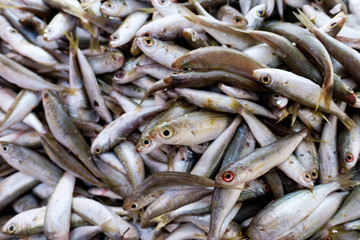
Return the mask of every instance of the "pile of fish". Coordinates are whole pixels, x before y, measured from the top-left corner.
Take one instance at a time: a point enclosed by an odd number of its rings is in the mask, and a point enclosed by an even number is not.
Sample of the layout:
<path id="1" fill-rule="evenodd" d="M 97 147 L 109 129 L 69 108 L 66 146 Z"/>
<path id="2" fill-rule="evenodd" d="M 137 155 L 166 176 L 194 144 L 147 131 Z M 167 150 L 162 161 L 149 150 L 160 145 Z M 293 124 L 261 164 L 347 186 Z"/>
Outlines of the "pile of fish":
<path id="1" fill-rule="evenodd" d="M 360 93 L 356 93 L 360 82 L 360 0 L 298 0 L 192 0 L 188 1 L 156 0 L 0 0 L 0 207 L 1 239 L 212 239 L 270 239 L 360 239 L 360 176 L 356 166 L 360 151 Z"/>

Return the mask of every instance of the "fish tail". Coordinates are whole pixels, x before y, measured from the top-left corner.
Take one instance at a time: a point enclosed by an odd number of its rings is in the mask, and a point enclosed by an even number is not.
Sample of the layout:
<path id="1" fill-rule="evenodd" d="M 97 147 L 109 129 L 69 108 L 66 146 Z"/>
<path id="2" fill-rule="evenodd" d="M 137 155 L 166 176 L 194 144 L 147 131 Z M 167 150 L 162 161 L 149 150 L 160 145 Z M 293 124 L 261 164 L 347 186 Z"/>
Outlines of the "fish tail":
<path id="1" fill-rule="evenodd" d="M 340 174 L 337 179 L 336 181 L 337 181 L 341 188 L 348 188 L 356 186 L 360 184 L 360 180 L 355 180 L 351 179 L 356 175 L 356 171 L 358 170 L 351 170 L 353 171 L 349 171 L 343 174 Z"/>
<path id="2" fill-rule="evenodd" d="M 356 123 L 346 114 L 342 112 L 340 116 L 338 116 L 342 123 L 350 130 L 355 127 L 357 127 Z"/>
<path id="3" fill-rule="evenodd" d="M 91 24 L 84 18 L 81 20 L 84 20 L 83 23 L 84 28 L 89 31 L 91 35 L 95 37 L 96 35 L 95 31 Z"/>
<path id="4" fill-rule="evenodd" d="M 109 95 L 111 94 L 112 89 L 113 88 L 104 81 L 99 79 L 98 80 L 101 91 Z"/>
<path id="5" fill-rule="evenodd" d="M 243 106 L 241 104 L 236 98 L 231 95 L 227 95 L 231 97 L 231 102 L 229 106 L 230 109 L 236 112 L 241 115 L 244 110 L 245 110 Z"/>
<path id="6" fill-rule="evenodd" d="M 306 15 L 299 9 L 298 8 L 298 13 L 294 12 L 293 13 L 300 22 L 311 31 L 312 31 L 317 28 L 316 27 Z"/>
<path id="7" fill-rule="evenodd" d="M 98 38 L 98 37 L 91 36 L 90 43 L 90 51 L 92 52 L 99 49 L 100 47 L 99 48 L 100 44 Z"/>
<path id="8" fill-rule="evenodd" d="M 164 213 L 166 214 L 163 214 L 152 219 L 151 221 L 153 221 L 158 222 L 158 223 L 154 230 L 155 232 L 158 231 L 172 221 L 172 219 L 171 219 L 169 214 L 168 213 Z"/>
<path id="9" fill-rule="evenodd" d="M 75 88 L 65 87 L 61 89 L 61 91 L 67 94 L 72 95 L 76 95 L 78 91 L 79 90 Z"/>
<path id="10" fill-rule="evenodd" d="M 316 112 L 318 108 L 321 103 L 321 101 L 324 101 L 325 107 L 326 109 L 330 109 L 331 101 L 332 103 L 332 98 L 333 90 L 332 85 L 327 85 L 329 86 L 323 86 L 323 89 L 322 87 L 321 92 L 318 100 L 316 106 L 315 110 Z"/>
<path id="11" fill-rule="evenodd" d="M 145 13 L 153 13 L 157 10 L 154 8 L 141 8 L 137 10 L 144 12 Z"/>

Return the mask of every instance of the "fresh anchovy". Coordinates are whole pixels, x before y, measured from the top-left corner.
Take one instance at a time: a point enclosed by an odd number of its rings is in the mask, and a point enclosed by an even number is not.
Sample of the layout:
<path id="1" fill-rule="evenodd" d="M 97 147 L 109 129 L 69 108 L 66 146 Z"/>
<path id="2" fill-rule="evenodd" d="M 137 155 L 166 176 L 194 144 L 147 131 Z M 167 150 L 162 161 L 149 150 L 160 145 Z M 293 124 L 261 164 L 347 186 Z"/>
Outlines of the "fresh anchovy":
<path id="1" fill-rule="evenodd" d="M 219 69 L 242 75 L 248 78 L 253 79 L 253 71 L 260 68 L 267 68 L 264 65 L 259 63 L 251 57 L 241 52 L 234 49 L 225 48 L 221 47 L 215 47 L 211 46 L 193 50 L 182 56 L 177 59 L 172 63 L 172 67 L 179 70 L 186 71 L 196 70 L 213 69 Z"/>
<path id="2" fill-rule="evenodd" d="M 0 154 L 8 163 L 10 165 L 22 172 L 31 176 L 47 184 L 51 185 L 55 185 L 61 177 L 62 173 L 61 169 L 56 165 L 51 162 L 46 158 L 39 154 L 29 149 L 5 142 L 0 142 Z"/>
<path id="3" fill-rule="evenodd" d="M 76 17 L 73 16 L 62 12 L 61 12 L 54 16 L 54 17 L 46 27 L 44 30 L 43 38 L 47 41 L 52 41 L 60 38 L 64 36 L 64 32 L 69 32 L 73 30 L 75 28 L 76 24 Z"/>
<path id="4" fill-rule="evenodd" d="M 41 93 L 26 90 L 22 90 L 14 100 L 12 104 L 8 110 L 7 111 L 4 119 L 1 124 L 0 128 L 0 132 L 14 124 L 15 124 L 21 121 L 40 103 L 41 99 Z"/>
<path id="5" fill-rule="evenodd" d="M 32 177 L 31 176 L 21 172 L 17 172 L 8 176 L 3 180 L 0 183 L 0 209 L 3 209 L 9 204 L 15 200 L 23 194 L 32 188 L 40 183 L 40 181 Z"/>
<path id="6" fill-rule="evenodd" d="M 147 108 L 139 108 L 124 114 L 120 117 L 112 122 L 105 128 L 99 134 L 95 139 L 92 144 L 90 149 L 91 153 L 95 154 L 99 154 L 105 152 L 114 146 L 118 143 L 139 126 L 143 121 L 159 112 L 160 112 L 166 109 L 166 106 L 154 106 Z"/>
<path id="7" fill-rule="evenodd" d="M 139 47 L 144 53 L 155 61 L 161 64 L 166 67 L 171 68 L 172 68 L 172 63 L 180 57 L 190 51 L 186 49 L 177 45 L 171 44 L 155 39 L 151 37 L 137 37 L 136 41 Z"/>
<path id="8" fill-rule="evenodd" d="M 70 229 L 71 207 L 73 190 L 75 186 L 75 177 L 69 173 L 65 172 L 59 181 L 56 187 L 48 202 L 45 215 L 44 230 L 45 235 L 50 239 L 54 238 L 55 239 L 68 238 Z"/>
<path id="9" fill-rule="evenodd" d="M 203 32 L 203 30 L 192 22 L 188 20 L 182 15 L 178 14 L 174 15 L 164 16 L 163 18 L 147 23 L 138 30 L 136 34 L 137 37 L 141 37 L 141 36 L 164 40 L 172 40 L 182 36 L 183 32 L 182 33 L 183 29 L 190 28 L 197 32 Z"/>
<path id="10" fill-rule="evenodd" d="M 280 139 L 270 144 L 258 149 L 251 153 L 243 157 L 241 157 L 235 162 L 230 164 L 218 172 L 215 178 L 216 182 L 229 186 L 236 186 L 246 182 L 252 180 L 265 173 L 273 167 L 280 164 L 289 158 L 292 152 L 291 149 L 295 150 L 298 145 L 309 133 L 309 131 L 305 129 L 296 134 L 290 135 L 286 137 Z M 275 160 L 269 161 L 270 158 Z M 267 156 L 265 161 L 265 156 Z"/>
<path id="11" fill-rule="evenodd" d="M 154 128 L 150 134 L 151 138 L 152 138 L 159 142 L 166 144 L 171 144 L 175 145 L 178 144 L 190 146 L 193 145 L 198 144 L 212 140 L 216 138 L 231 124 L 232 118 L 222 113 L 218 113 L 209 111 L 202 111 L 186 114 L 175 119 L 171 119 L 158 124 Z"/>
<path id="12" fill-rule="evenodd" d="M 100 203 L 94 200 L 85 198 L 75 197 L 72 201 L 72 208 L 74 212 L 78 214 L 86 220 L 95 225 L 100 226 L 103 232 L 108 236 L 113 239 L 118 239 L 122 238 L 129 239 L 139 239 L 139 234 L 136 228 L 109 209 Z"/>
<path id="13" fill-rule="evenodd" d="M 66 112 L 59 99 L 53 92 L 47 91 L 43 91 L 43 104 L 46 116 L 46 119 L 52 134 L 55 138 L 58 141 L 72 152 L 75 156 L 79 158 L 84 165 L 96 176 L 99 175 L 90 153 L 90 149 L 87 142 L 85 140 Z"/>
<path id="14" fill-rule="evenodd" d="M 148 178 L 140 185 L 133 191 L 129 198 L 125 199 L 124 206 L 124 210 L 135 211 L 142 208 L 152 202 L 157 198 L 153 193 L 157 192 L 157 196 L 158 196 L 165 192 L 170 186 L 175 187 L 176 183 L 181 183 L 180 188 L 181 189 L 185 187 L 189 188 L 189 186 L 196 187 L 215 187 L 215 182 L 209 178 L 193 175 L 187 173 L 173 172 L 164 172 L 155 174 Z"/>
<path id="15" fill-rule="evenodd" d="M 137 32 L 145 22 L 149 15 L 145 13 L 139 12 L 134 12 L 127 17 L 121 25 L 110 37 L 110 41 L 109 43 L 110 47 L 114 48 L 119 47 L 129 42 L 134 37 Z"/>

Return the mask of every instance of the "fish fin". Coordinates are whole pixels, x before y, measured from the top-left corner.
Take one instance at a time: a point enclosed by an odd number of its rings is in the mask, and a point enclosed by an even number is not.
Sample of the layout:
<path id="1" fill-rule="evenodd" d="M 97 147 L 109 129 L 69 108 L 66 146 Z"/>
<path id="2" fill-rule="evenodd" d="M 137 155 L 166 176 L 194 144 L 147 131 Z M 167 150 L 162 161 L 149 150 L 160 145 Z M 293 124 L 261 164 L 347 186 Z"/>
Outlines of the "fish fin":
<path id="1" fill-rule="evenodd" d="M 137 37 L 135 37 L 133 41 L 130 49 L 130 53 L 134 56 L 135 56 L 141 53 L 142 51 L 137 44 L 136 39 L 137 41 Z"/>
<path id="2" fill-rule="evenodd" d="M 298 113 L 300 105 L 301 104 L 295 103 L 293 103 L 289 108 L 289 113 L 293 114 L 292 115 L 291 127 L 292 125 L 293 127 L 294 122 L 295 123 Z"/>
<path id="3" fill-rule="evenodd" d="M 97 79 L 99 83 L 100 89 L 100 90 L 108 95 L 110 95 L 111 91 L 113 90 L 111 86 L 104 81 L 100 79 Z"/>
<path id="4" fill-rule="evenodd" d="M 191 11 L 187 9 L 186 14 L 182 14 L 183 17 L 192 22 L 195 23 L 198 21 L 198 16 L 194 13 Z"/>
<path id="5" fill-rule="evenodd" d="M 83 21 L 82 22 L 84 29 L 85 29 L 90 32 L 90 33 L 94 38 L 96 35 L 95 31 L 94 29 L 91 24 L 90 24 L 86 18 L 82 17 L 83 18 L 79 18 Z"/>
<path id="6" fill-rule="evenodd" d="M 345 113 L 341 113 L 343 114 L 339 117 L 340 120 L 346 127 L 347 128 L 350 130 L 355 127 L 358 127 L 354 121 Z"/>
<path id="7" fill-rule="evenodd" d="M 99 41 L 98 36 L 94 37 L 95 36 L 91 36 L 90 41 L 90 51 L 91 53 L 95 51 L 98 51 L 100 49 L 100 45 Z"/>
<path id="8" fill-rule="evenodd" d="M 158 231 L 172 221 L 172 219 L 170 217 L 169 213 L 164 213 L 166 214 L 163 214 L 152 219 L 151 221 L 154 222 L 152 221 L 158 222 L 157 226 L 155 227 L 154 231 Z"/>
<path id="9" fill-rule="evenodd" d="M 331 85 L 327 85 L 323 84 L 319 98 L 316 105 L 315 111 L 317 111 L 318 108 L 322 100 L 324 100 L 325 106 L 326 109 L 330 109 L 330 105 L 332 100 L 333 87 L 332 83 Z M 324 82 L 325 84 L 325 81 Z"/>
<path id="10" fill-rule="evenodd" d="M 314 111 L 314 114 L 315 118 L 319 117 L 319 116 L 325 120 L 329 125 L 330 123 L 326 116 L 322 113 L 318 111 Z"/>
<path id="11" fill-rule="evenodd" d="M 312 32 L 313 30 L 317 28 L 305 14 L 299 9 L 298 8 L 298 13 L 294 12 L 293 13 L 300 22 Z"/>
<path id="12" fill-rule="evenodd" d="M 281 112 L 282 114 L 278 120 L 277 123 L 278 123 L 283 120 L 290 114 L 287 108 L 283 108 Z"/>
<path id="13" fill-rule="evenodd" d="M 70 46 L 70 51 L 74 52 L 76 53 L 78 49 L 79 41 L 79 36 L 75 37 L 77 38 L 75 39 L 73 34 L 71 32 L 70 34 L 66 32 L 64 32 L 65 37 L 68 39 Z"/>
<path id="14" fill-rule="evenodd" d="M 143 12 L 146 13 L 152 13 L 156 12 L 156 9 L 154 8 L 139 8 L 138 10 Z"/>
<path id="15" fill-rule="evenodd" d="M 94 0 L 90 2 L 81 2 L 80 5 L 84 11 L 85 10 L 86 10 L 91 7 L 91 5 L 95 4 L 96 3 L 101 1 L 99 0 Z"/>

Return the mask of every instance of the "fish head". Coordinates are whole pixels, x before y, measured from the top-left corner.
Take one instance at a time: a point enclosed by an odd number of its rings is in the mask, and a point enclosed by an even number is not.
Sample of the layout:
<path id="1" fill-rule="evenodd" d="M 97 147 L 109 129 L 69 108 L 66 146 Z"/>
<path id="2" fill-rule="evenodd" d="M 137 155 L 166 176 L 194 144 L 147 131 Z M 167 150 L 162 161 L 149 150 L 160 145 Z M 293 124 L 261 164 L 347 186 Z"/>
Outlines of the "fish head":
<path id="1" fill-rule="evenodd" d="M 138 46 L 143 52 L 148 52 L 146 53 L 152 52 L 156 52 L 157 50 L 157 40 L 151 37 L 138 37 L 136 40 L 136 42 Z"/>
<path id="2" fill-rule="evenodd" d="M 175 120 L 171 120 L 171 121 L 164 122 L 154 127 L 154 128 L 150 133 L 149 135 L 157 141 L 170 144 L 174 142 L 179 138 L 180 134 L 179 135 L 176 129 L 177 129 L 177 124 Z"/>
<path id="3" fill-rule="evenodd" d="M 152 145 L 153 141 L 149 136 L 143 136 L 145 137 L 141 137 L 138 142 L 136 146 L 136 152 L 138 153 L 142 153 L 149 152 L 150 149 L 152 149 L 153 143 Z"/>
<path id="4" fill-rule="evenodd" d="M 14 144 L 8 142 L 2 141 L 0 143 L 0 155 L 4 157 L 5 159 L 5 156 L 9 156 L 13 155 L 15 151 Z M 6 159 L 8 159 L 7 157 Z"/>
<path id="5" fill-rule="evenodd" d="M 264 86 L 267 87 L 271 87 L 273 85 L 274 81 L 274 75 L 269 71 L 270 70 L 265 68 L 263 69 L 257 69 L 253 71 L 253 77 L 260 83 Z"/>
<path id="6" fill-rule="evenodd" d="M 6 39 L 6 41 L 11 41 L 13 43 L 21 41 L 23 38 L 16 29 L 10 26 L 6 26 L 2 31 L 2 38 Z"/>
<path id="7" fill-rule="evenodd" d="M 59 28 L 55 28 L 51 26 L 47 26 L 44 30 L 44 32 L 43 37 L 45 41 L 51 41 L 55 39 L 59 34 L 63 34 L 59 31 L 61 29 Z"/>
<path id="8" fill-rule="evenodd" d="M 241 176 L 237 171 L 230 167 L 226 167 L 218 173 L 215 178 L 216 185 L 217 184 L 227 187 L 234 187 L 240 183 L 243 183 L 243 181 L 241 181 Z"/>
<path id="9" fill-rule="evenodd" d="M 120 52 L 112 52 L 111 55 L 111 64 L 117 67 L 118 68 L 119 68 L 123 65 L 124 61 L 124 57 L 122 53 Z"/>
<path id="10" fill-rule="evenodd" d="M 20 233 L 20 225 L 18 224 L 14 221 L 11 220 L 7 222 L 2 228 L 2 233 L 10 235 L 14 235 L 18 233 L 19 231 Z"/>
<path id="11" fill-rule="evenodd" d="M 121 6 L 118 5 L 116 1 L 111 0 L 103 2 L 100 8 L 100 12 L 103 14 L 111 16 L 116 15 L 117 15 L 118 11 L 119 13 L 120 11 Z M 119 2 L 120 4 L 122 3 L 120 2 Z"/>
<path id="12" fill-rule="evenodd" d="M 194 69 L 191 63 L 191 56 L 188 56 L 186 53 L 185 55 L 178 57 L 172 64 L 172 68 L 175 69 L 180 70 L 185 72 L 189 72 Z"/>
<path id="13" fill-rule="evenodd" d="M 339 149 L 339 155 L 341 156 L 340 160 L 340 164 L 343 169 L 347 171 L 349 170 L 356 165 L 357 161 L 357 156 L 356 156 L 350 151 L 348 151 L 344 152 Z"/>

